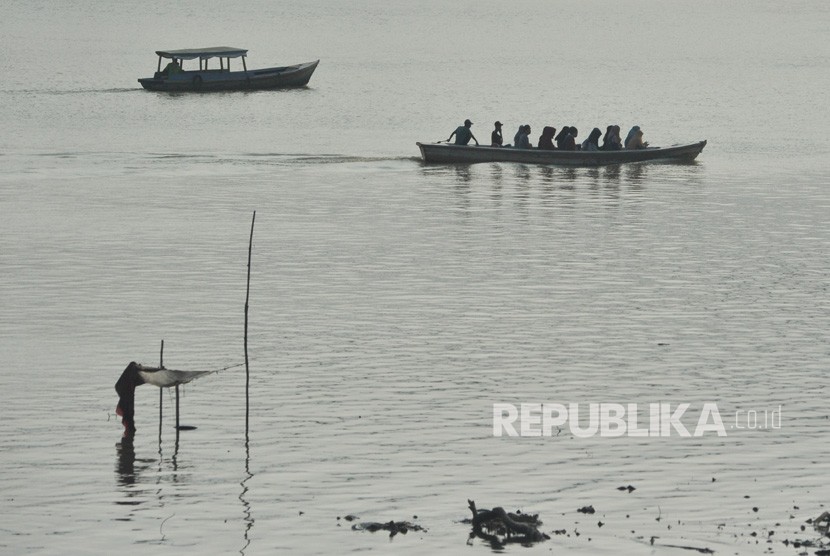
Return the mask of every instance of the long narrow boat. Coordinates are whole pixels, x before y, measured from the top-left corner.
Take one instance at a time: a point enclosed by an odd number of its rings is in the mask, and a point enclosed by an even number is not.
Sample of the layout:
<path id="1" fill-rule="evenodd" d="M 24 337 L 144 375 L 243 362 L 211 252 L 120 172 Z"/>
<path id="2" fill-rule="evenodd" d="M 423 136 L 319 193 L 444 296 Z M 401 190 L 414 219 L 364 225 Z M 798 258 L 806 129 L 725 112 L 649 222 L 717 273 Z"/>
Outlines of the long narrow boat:
<path id="1" fill-rule="evenodd" d="M 519 162 L 517 163 L 575 166 L 596 166 L 658 160 L 693 161 L 707 144 L 706 140 L 695 143 L 665 147 L 649 147 L 644 149 L 608 151 L 578 151 L 527 149 L 520 149 L 508 147 L 473 146 L 442 143 L 416 143 L 420 149 L 424 163 L 461 163 L 465 164 L 487 162 Z"/>
<path id="2" fill-rule="evenodd" d="M 248 70 L 245 60 L 248 50 L 229 47 L 210 47 L 198 49 L 168 50 L 155 51 L 159 58 L 157 70 L 152 78 L 138 78 L 139 83 L 147 90 L 173 92 L 203 92 L 241 90 L 256 90 L 301 87 L 308 83 L 319 61 L 285 66 Z M 182 63 L 186 60 L 199 60 L 199 70 L 185 70 Z M 242 70 L 231 71 L 231 58 L 241 58 Z M 219 58 L 219 67 L 208 69 L 208 61 L 214 58 Z M 162 59 L 172 60 L 163 70 Z"/>

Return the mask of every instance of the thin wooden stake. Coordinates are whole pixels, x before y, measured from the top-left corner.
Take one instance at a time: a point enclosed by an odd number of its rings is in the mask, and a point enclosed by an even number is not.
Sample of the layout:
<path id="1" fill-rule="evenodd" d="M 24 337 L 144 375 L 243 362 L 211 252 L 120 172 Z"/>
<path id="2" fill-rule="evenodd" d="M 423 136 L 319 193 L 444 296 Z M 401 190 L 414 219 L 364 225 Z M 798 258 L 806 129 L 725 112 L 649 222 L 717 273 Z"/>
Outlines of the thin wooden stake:
<path id="1" fill-rule="evenodd" d="M 162 426 L 163 412 L 163 389 L 159 387 L 159 438 L 161 439 Z M 161 342 L 160 355 L 160 363 L 159 367 L 164 369 L 163 361 L 164 341 L 162 338 Z"/>
<path id="2" fill-rule="evenodd" d="M 175 410 L 176 418 L 176 422 L 175 427 L 178 432 L 180 430 L 179 423 L 179 384 L 176 384 L 175 388 L 176 412 Z"/>
<path id="3" fill-rule="evenodd" d="M 248 437 L 249 425 L 249 390 L 250 378 L 248 352 L 248 318 L 251 268 L 251 264 L 252 244 L 256 211 L 253 213 L 249 243 L 247 275 L 246 297 L 244 311 L 244 347 L 245 357 L 246 379 L 245 395 L 246 399 L 246 428 L 246 441 Z"/>

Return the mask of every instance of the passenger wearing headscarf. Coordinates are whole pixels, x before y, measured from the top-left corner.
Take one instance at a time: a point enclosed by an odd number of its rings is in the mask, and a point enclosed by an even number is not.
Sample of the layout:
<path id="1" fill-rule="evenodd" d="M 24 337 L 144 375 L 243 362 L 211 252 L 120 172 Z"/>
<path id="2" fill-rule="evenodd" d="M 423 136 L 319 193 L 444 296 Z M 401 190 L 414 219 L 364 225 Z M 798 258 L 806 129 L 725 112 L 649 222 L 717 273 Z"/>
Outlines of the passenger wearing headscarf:
<path id="1" fill-rule="evenodd" d="M 576 135 L 578 132 L 576 128 L 571 126 L 566 126 L 558 136 L 557 145 L 560 150 L 571 150 L 569 151 L 577 150 L 577 146 L 575 140 Z"/>
<path id="2" fill-rule="evenodd" d="M 620 135 L 620 126 L 616 125 L 611 126 L 611 133 L 609 139 L 608 150 L 622 150 L 622 141 Z"/>
<path id="3" fill-rule="evenodd" d="M 581 150 L 586 151 L 599 151 L 599 146 L 598 141 L 603 132 L 598 128 L 594 128 L 591 132 L 586 140 L 582 143 Z"/>
<path id="4" fill-rule="evenodd" d="M 578 130 L 575 126 L 571 126 L 569 132 L 572 139 L 569 143 L 570 145 L 572 142 L 572 148 L 569 150 L 580 150 L 581 146 L 576 140 L 576 138 L 578 135 Z"/>
<path id="5" fill-rule="evenodd" d="M 624 144 L 626 149 L 643 149 L 647 147 L 648 143 L 642 140 L 643 136 L 643 132 L 641 131 L 640 127 L 635 125 L 629 132 L 627 136 Z"/>
<path id="6" fill-rule="evenodd" d="M 566 126 L 562 128 L 562 130 L 556 137 L 556 145 L 560 150 L 567 151 L 573 151 L 577 150 L 576 141 L 576 134 L 579 133 L 575 127 L 570 126 Z"/>
<path id="7" fill-rule="evenodd" d="M 526 149 L 533 148 L 529 140 L 529 135 L 531 131 L 531 127 L 528 123 L 524 125 L 520 126 L 518 131 L 514 138 L 514 148 L 521 148 Z"/>
<path id="8" fill-rule="evenodd" d="M 600 149 L 603 150 L 620 150 L 620 141 L 618 135 L 617 126 L 613 125 L 608 125 L 606 131 L 603 137 L 603 143 Z"/>
<path id="9" fill-rule="evenodd" d="M 563 149 L 563 142 L 566 136 L 569 134 L 570 128 L 569 126 L 564 126 L 559 133 L 555 137 L 555 141 L 559 149 Z"/>
<path id="10" fill-rule="evenodd" d="M 135 362 L 131 362 L 122 373 L 115 385 L 115 390 L 119 396 L 119 400 L 116 409 L 116 414 L 122 417 L 122 423 L 125 429 L 123 437 L 132 438 L 136 431 L 134 419 L 134 393 L 136 387 L 145 383 L 145 382 L 138 372 L 142 367 Z"/>
<path id="11" fill-rule="evenodd" d="M 553 143 L 553 139 L 556 132 L 555 128 L 550 126 L 546 126 L 543 128 L 543 132 L 539 139 L 538 144 L 538 149 L 549 150 L 554 150 L 555 148 Z"/>
<path id="12" fill-rule="evenodd" d="M 603 136 L 603 143 L 601 147 L 600 146 L 601 150 L 608 150 L 609 140 L 613 130 L 613 125 L 608 125 L 610 126 L 607 126 L 605 134 Z"/>

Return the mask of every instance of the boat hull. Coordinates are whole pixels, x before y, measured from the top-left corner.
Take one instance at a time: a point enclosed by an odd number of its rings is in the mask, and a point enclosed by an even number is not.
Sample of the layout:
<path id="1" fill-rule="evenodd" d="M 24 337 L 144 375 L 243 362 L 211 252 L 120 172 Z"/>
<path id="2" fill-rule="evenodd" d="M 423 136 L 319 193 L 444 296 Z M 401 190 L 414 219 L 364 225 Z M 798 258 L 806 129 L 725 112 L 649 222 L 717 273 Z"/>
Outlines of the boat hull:
<path id="1" fill-rule="evenodd" d="M 700 154 L 707 142 L 706 140 L 690 144 L 632 150 L 602 151 L 578 151 L 523 149 L 504 147 L 458 145 L 442 143 L 418 143 L 424 163 L 460 163 L 465 164 L 489 162 L 514 162 L 528 164 L 561 165 L 566 166 L 597 166 L 657 160 L 692 161 Z"/>
<path id="2" fill-rule="evenodd" d="M 248 71 L 241 71 L 233 72 L 218 70 L 192 71 L 185 71 L 169 76 L 162 76 L 158 74 L 151 78 L 142 78 L 137 81 L 146 89 L 152 91 L 175 92 L 205 92 L 251 90 L 265 90 L 298 87 L 306 86 L 320 61 L 289 66 L 268 68 Z"/>

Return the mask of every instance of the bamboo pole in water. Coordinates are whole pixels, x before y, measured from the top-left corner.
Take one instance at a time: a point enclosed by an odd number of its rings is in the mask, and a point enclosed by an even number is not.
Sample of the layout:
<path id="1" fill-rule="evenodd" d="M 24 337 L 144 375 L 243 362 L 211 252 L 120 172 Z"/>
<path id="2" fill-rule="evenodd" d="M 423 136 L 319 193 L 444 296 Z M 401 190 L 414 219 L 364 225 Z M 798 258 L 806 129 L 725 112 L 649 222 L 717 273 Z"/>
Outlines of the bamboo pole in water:
<path id="1" fill-rule="evenodd" d="M 163 389 L 159 388 L 159 435 L 161 439 L 162 426 L 163 410 Z M 159 367 L 164 369 L 163 361 L 164 341 L 162 338 L 161 342 L 160 355 L 160 363 Z"/>
<path id="2" fill-rule="evenodd" d="M 253 214 L 249 242 L 246 295 L 244 311 L 244 351 L 245 357 L 246 379 L 245 395 L 246 399 L 246 440 L 248 436 L 249 426 L 249 388 L 250 378 L 248 352 L 248 320 L 249 302 L 250 284 L 251 264 L 252 244 L 256 211 Z"/>

